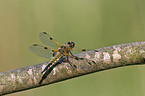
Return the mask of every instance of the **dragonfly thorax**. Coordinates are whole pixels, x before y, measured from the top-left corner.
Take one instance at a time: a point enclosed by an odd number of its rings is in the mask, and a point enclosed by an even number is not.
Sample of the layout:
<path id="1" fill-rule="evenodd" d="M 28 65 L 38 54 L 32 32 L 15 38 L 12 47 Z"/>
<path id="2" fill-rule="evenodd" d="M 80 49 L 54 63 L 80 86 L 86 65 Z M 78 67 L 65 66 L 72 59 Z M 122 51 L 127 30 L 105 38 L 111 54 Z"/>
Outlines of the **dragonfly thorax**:
<path id="1" fill-rule="evenodd" d="M 63 48 L 59 48 L 58 51 L 59 52 L 62 54 L 64 53 L 64 49 Z"/>
<path id="2" fill-rule="evenodd" d="M 68 53 L 69 53 L 72 48 L 71 49 L 69 45 L 62 45 L 58 50 L 61 54 Z"/>
<path id="3" fill-rule="evenodd" d="M 60 47 L 58 50 L 61 54 L 66 54 L 64 53 L 68 54 L 69 54 L 69 53 L 72 49 L 73 47 L 74 49 L 75 43 L 70 41 L 71 42 L 68 42 Z"/>

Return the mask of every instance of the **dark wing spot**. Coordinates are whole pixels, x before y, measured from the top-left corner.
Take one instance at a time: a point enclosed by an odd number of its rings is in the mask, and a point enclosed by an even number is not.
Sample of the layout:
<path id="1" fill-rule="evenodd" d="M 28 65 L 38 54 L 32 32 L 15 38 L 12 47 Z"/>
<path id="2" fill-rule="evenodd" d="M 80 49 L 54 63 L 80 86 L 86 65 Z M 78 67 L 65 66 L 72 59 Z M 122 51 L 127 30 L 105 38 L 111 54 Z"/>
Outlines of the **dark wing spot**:
<path id="1" fill-rule="evenodd" d="M 38 46 L 38 44 L 34 44 L 33 46 Z"/>
<path id="2" fill-rule="evenodd" d="M 82 51 L 86 51 L 86 49 L 82 49 Z"/>
<path id="3" fill-rule="evenodd" d="M 55 52 L 53 49 L 50 51 Z"/>
<path id="4" fill-rule="evenodd" d="M 52 40 L 53 38 L 50 37 L 47 33 L 48 32 L 43 32 L 43 34 L 47 34 L 50 38 L 48 39 Z"/>
<path id="5" fill-rule="evenodd" d="M 50 37 L 49 39 L 51 40 L 54 39 Z"/>
<path id="6" fill-rule="evenodd" d="M 44 47 L 44 49 L 49 49 L 46 47 Z"/>
<path id="7" fill-rule="evenodd" d="M 46 34 L 48 33 L 44 32 L 42 33 Z"/>

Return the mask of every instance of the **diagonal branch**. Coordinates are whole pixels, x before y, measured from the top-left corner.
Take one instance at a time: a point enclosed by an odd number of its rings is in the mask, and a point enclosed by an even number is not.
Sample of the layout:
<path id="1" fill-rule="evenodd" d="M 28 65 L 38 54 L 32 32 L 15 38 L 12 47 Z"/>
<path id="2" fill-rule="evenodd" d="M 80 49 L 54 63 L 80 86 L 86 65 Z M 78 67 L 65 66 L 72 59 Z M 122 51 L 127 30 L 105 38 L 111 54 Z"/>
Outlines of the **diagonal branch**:
<path id="1" fill-rule="evenodd" d="M 98 49 L 91 51 L 90 51 L 83 53 L 77 54 L 78 57 L 88 58 L 84 60 L 76 60 L 72 58 L 69 58 L 69 60 L 72 64 L 76 66 L 76 68 L 72 68 L 68 63 L 62 63 L 56 66 L 49 75 L 42 83 L 41 86 L 48 84 L 50 84 L 64 80 L 87 74 L 100 71 L 114 68 L 129 65 L 134 65 L 141 64 L 145 63 L 145 42 L 134 42 L 136 43 L 132 43 L 117 45 L 112 46 Z M 0 95 L 8 94 L 13 93 L 19 91 L 25 90 L 37 87 L 40 87 L 40 85 L 38 84 L 41 79 L 43 75 L 41 72 L 45 67 L 47 63 L 47 62 L 44 63 L 35 65 L 18 69 L 0 73 Z"/>

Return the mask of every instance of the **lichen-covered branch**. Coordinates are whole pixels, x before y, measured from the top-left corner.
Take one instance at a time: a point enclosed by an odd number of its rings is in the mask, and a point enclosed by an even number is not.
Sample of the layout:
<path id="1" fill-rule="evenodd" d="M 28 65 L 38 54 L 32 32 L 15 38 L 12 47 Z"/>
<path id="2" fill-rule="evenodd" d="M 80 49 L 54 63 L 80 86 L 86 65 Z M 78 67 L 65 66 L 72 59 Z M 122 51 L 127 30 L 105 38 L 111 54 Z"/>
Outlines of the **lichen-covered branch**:
<path id="1" fill-rule="evenodd" d="M 57 82 L 68 79 L 94 72 L 98 72 L 102 70 L 105 70 L 122 66 L 131 65 L 141 64 L 145 63 L 145 42 L 134 42 L 136 43 L 132 43 L 117 45 L 112 46 L 98 49 L 91 51 L 90 51 L 83 53 L 77 54 L 77 56 L 83 58 L 87 58 L 85 59 L 81 59 L 77 60 L 72 58 L 69 58 L 69 60 L 76 68 L 71 67 L 67 62 L 62 63 L 56 66 L 52 71 L 42 83 L 40 86 L 38 83 L 43 75 L 41 72 L 45 67 L 47 64 L 48 63 L 44 63 L 31 66 L 14 70 L 0 73 L 0 95 L 13 93 L 14 92 L 25 90 L 32 88 L 39 87 L 47 84 L 51 84 Z"/>

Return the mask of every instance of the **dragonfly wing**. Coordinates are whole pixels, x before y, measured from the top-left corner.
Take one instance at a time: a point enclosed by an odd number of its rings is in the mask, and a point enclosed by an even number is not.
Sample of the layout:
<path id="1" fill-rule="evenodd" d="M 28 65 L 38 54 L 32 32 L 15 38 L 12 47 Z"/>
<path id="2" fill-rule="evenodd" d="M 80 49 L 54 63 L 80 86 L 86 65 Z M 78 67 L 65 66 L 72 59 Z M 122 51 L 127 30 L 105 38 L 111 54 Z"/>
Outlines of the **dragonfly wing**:
<path id="1" fill-rule="evenodd" d="M 42 45 L 35 44 L 31 46 L 30 45 L 30 50 L 39 56 L 43 57 L 48 58 L 52 57 L 52 52 L 53 54 L 52 50 L 47 47 L 42 46 Z"/>
<path id="2" fill-rule="evenodd" d="M 50 36 L 50 35 L 45 32 L 41 32 L 39 35 L 39 37 L 42 43 L 43 43 L 48 46 L 52 48 L 57 48 L 62 46 Z"/>

